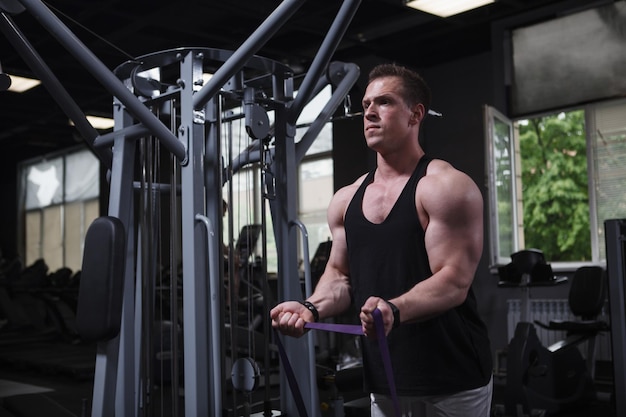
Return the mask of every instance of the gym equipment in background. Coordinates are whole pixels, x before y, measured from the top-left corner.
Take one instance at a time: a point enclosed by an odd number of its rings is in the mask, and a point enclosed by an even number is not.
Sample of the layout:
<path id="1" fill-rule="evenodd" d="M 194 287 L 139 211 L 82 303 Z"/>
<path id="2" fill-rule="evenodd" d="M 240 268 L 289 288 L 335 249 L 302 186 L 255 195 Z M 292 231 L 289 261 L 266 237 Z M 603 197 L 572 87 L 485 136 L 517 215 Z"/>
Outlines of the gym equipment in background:
<path id="1" fill-rule="evenodd" d="M 514 336 L 508 345 L 505 396 L 505 413 L 512 416 L 529 415 L 536 411 L 549 415 L 581 405 L 596 397 L 596 393 L 593 383 L 593 375 L 595 338 L 600 332 L 608 330 L 607 323 L 596 320 L 604 305 L 606 294 L 606 281 L 604 270 L 599 267 L 581 267 L 573 275 L 569 295 L 569 305 L 574 315 L 582 317 L 582 321 L 553 321 L 547 324 L 538 322 L 530 323 L 526 318 L 517 323 Z M 552 285 L 564 282 L 553 277 L 552 271 L 539 250 L 522 251 L 512 255 L 512 263 L 500 269 L 500 285 L 526 285 L 552 283 Z M 543 346 L 537 335 L 535 324 L 551 330 L 567 330 L 567 338 L 548 346 Z M 579 347 L 585 341 L 588 345 L 586 360 L 581 353 Z M 519 278 L 519 274 L 528 274 L 523 278 Z"/>

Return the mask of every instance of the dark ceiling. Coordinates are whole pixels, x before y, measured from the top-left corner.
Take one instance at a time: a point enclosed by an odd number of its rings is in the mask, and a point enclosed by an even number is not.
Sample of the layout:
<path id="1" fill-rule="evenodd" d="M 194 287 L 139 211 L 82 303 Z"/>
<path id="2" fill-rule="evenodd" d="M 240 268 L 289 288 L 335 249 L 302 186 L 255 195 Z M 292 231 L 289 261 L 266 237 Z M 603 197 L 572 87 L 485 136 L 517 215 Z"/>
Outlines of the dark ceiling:
<path id="1" fill-rule="evenodd" d="M 281 2 L 274 0 L 199 0 L 167 1 L 113 0 L 48 0 L 46 4 L 89 49 L 110 69 L 134 57 L 171 48 L 195 46 L 234 50 L 264 21 Z M 362 57 L 375 56 L 409 65 L 419 69 L 491 50 L 491 22 L 509 18 L 560 2 L 555 0 L 502 0 L 476 10 L 445 19 L 426 14 L 404 6 L 402 0 L 363 0 L 333 58 L 342 61 L 357 61 Z M 0 92 L 0 148 L 4 159 L 15 161 L 51 152 L 80 142 L 77 132 L 68 123 L 67 118 L 44 87 L 40 86 L 24 94 Z M 110 114 L 112 99 L 110 94 L 26 11 L 9 17 L 27 38 L 85 113 Z M 257 54 L 288 64 L 296 73 L 305 71 L 318 49 L 341 5 L 339 0 L 303 0 L 302 7 Z M 4 72 L 26 75 L 33 74 L 4 35 L 0 33 L 0 61 Z M 0 0 L 0 7 L 7 4 L 17 4 L 15 0 Z"/>

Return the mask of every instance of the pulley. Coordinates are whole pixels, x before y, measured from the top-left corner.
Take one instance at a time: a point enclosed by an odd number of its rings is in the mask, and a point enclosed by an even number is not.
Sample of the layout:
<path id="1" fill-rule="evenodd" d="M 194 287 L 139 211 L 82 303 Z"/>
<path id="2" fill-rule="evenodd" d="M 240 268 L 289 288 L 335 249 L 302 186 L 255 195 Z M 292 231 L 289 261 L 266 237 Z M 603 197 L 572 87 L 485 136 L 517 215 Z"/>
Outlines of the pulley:
<path id="1" fill-rule="evenodd" d="M 236 360 L 233 365 L 231 374 L 233 387 L 237 390 L 244 393 L 252 393 L 258 386 L 260 375 L 260 370 L 254 359 L 245 357 Z"/>

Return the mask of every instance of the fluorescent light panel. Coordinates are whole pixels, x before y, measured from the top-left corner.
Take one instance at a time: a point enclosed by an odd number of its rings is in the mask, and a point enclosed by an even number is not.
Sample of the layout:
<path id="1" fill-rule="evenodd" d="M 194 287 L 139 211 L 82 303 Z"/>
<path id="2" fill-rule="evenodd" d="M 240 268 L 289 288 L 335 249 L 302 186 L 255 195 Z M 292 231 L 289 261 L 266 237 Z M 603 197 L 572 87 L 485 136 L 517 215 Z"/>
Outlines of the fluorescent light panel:
<path id="1" fill-rule="evenodd" d="M 486 5 L 494 2 L 496 0 L 413 0 L 406 3 L 407 6 L 432 14 L 442 17 L 447 17 Z"/>
<path id="2" fill-rule="evenodd" d="M 106 117 L 97 116 L 91 115 L 86 115 L 87 121 L 96 129 L 101 130 L 105 130 L 114 127 L 114 119 Z M 75 125 L 73 121 L 69 119 L 69 123 L 72 127 Z"/>
<path id="3" fill-rule="evenodd" d="M 92 125 L 95 129 L 105 130 L 114 127 L 114 120 L 111 118 L 96 116 L 91 115 L 87 115 L 86 117 L 87 119 Z"/>
<path id="4" fill-rule="evenodd" d="M 11 79 L 11 84 L 7 90 L 18 93 L 22 93 L 41 84 L 40 80 L 29 78 L 8 74 Z"/>

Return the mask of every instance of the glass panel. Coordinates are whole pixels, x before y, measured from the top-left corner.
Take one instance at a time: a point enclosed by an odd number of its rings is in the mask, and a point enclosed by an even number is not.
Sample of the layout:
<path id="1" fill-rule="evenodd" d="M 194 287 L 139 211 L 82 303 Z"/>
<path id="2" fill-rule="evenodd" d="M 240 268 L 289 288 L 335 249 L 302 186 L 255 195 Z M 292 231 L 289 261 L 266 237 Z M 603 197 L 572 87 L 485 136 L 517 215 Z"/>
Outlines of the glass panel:
<path id="1" fill-rule="evenodd" d="M 99 160 L 89 151 L 85 150 L 80 152 L 73 153 L 66 156 L 65 200 L 69 202 L 79 200 L 87 199 L 99 196 L 99 169 L 100 171 Z"/>
<path id="2" fill-rule="evenodd" d="M 333 194 L 333 164 L 332 159 L 328 158 L 323 159 L 303 162 L 300 168 L 300 178 L 299 209 L 300 213 L 306 213 L 319 210 L 326 211 Z"/>
<path id="3" fill-rule="evenodd" d="M 82 269 L 82 257 L 83 223 L 83 202 L 76 202 L 67 204 L 65 205 L 65 222 L 64 229 L 65 237 L 64 241 L 66 254 L 65 261 L 65 266 L 75 271 Z"/>
<path id="4" fill-rule="evenodd" d="M 42 212 L 39 210 L 32 210 L 34 211 L 27 212 L 25 216 L 25 240 L 26 244 L 25 253 L 25 266 L 29 266 L 42 257 L 41 244 L 41 230 Z"/>
<path id="5" fill-rule="evenodd" d="M 512 123 L 494 109 L 486 107 L 487 141 L 489 184 L 491 235 L 490 239 L 492 264 L 504 264 L 510 262 L 510 254 L 517 250 L 516 235 L 516 201 L 514 145 L 512 131 Z"/>
<path id="6" fill-rule="evenodd" d="M 330 239 L 330 231 L 327 222 L 327 209 L 333 195 L 333 163 L 331 157 L 317 160 L 302 162 L 300 169 L 299 216 L 301 221 L 305 224 L 308 233 L 309 253 L 309 257 L 312 257 L 319 244 Z"/>
<path id="7" fill-rule="evenodd" d="M 306 226 L 309 239 L 309 262 L 313 257 L 320 243 L 331 240 L 331 234 L 328 226 L 326 212 L 317 212 L 303 214 L 300 219 Z"/>
<path id="8" fill-rule="evenodd" d="M 308 156 L 332 150 L 332 123 L 326 123 L 322 128 L 320 132 L 315 140 L 305 154 Z M 296 130 L 296 140 L 299 140 L 306 131 L 303 127 Z"/>
<path id="9" fill-rule="evenodd" d="M 233 244 L 235 243 L 243 226 L 255 223 L 255 206 L 257 205 L 255 193 L 255 170 L 251 169 L 247 169 L 234 175 L 232 180 L 233 194 L 233 201 L 228 202 L 233 214 Z M 228 225 L 230 220 L 226 214 L 224 221 L 224 241 L 227 245 L 229 241 L 228 232 Z M 229 184 L 227 183 L 224 188 L 223 193 L 225 200 L 228 200 L 229 190 L 228 191 Z"/>
<path id="10" fill-rule="evenodd" d="M 98 199 L 92 199 L 84 202 L 84 218 L 83 229 L 82 234 L 85 235 L 87 230 L 91 224 L 96 218 L 100 216 L 100 212 L 99 201 Z M 81 251 L 82 254 L 82 248 Z"/>
<path id="11" fill-rule="evenodd" d="M 304 108 L 297 121 L 297 125 L 304 125 L 312 123 L 320 114 L 322 110 L 332 95 L 332 91 L 330 86 L 328 86 L 318 93 Z M 311 155 L 332 150 L 332 127 L 330 123 L 327 123 L 322 129 L 310 148 L 307 150 L 306 155 Z M 296 135 L 296 142 L 303 136 L 307 129 L 305 128 L 298 128 Z"/>
<path id="12" fill-rule="evenodd" d="M 49 268 L 50 272 L 53 272 L 64 266 L 63 249 L 62 206 L 51 206 L 43 210 L 42 251 L 43 258 Z"/>
<path id="13" fill-rule="evenodd" d="M 273 223 L 273 221 L 270 210 L 269 201 L 266 200 L 266 209 L 267 217 L 266 221 L 267 237 L 266 245 L 267 257 L 267 269 L 268 273 L 277 273 L 278 269 L 278 257 L 276 244 Z M 262 253 L 262 249 L 260 241 L 259 242 L 257 250 L 260 255 Z"/>
<path id="14" fill-rule="evenodd" d="M 591 260 L 591 251 L 586 142 L 583 111 L 579 110 L 530 119 L 520 125 L 520 151 L 522 163 L 522 174 L 525 247 L 542 249 L 547 260 L 554 262 L 578 262 Z"/>
<path id="15" fill-rule="evenodd" d="M 598 247 L 600 260 L 606 260 L 604 230 L 604 220 L 626 217 L 626 166 L 624 162 L 626 158 L 626 102 L 620 102 L 595 108 L 593 121 L 595 125 L 591 137 L 591 145 L 594 161 L 594 174 L 595 194 L 597 210 L 597 228 L 595 232 L 600 243 Z"/>
<path id="16" fill-rule="evenodd" d="M 45 207 L 54 204 L 62 203 L 63 165 L 63 158 L 55 158 L 48 161 L 41 162 L 25 167 L 24 172 L 25 176 L 26 192 L 25 208 L 28 209 Z"/>
<path id="17" fill-rule="evenodd" d="M 512 105 L 513 113 L 519 115 L 543 111 L 611 97 L 622 96 L 626 93 L 626 77 L 623 76 L 626 65 L 626 55 L 624 51 L 624 17 L 626 13 L 626 1 L 616 1 L 593 9 L 565 15 L 527 27 L 518 28 L 512 31 L 513 66 Z"/>

